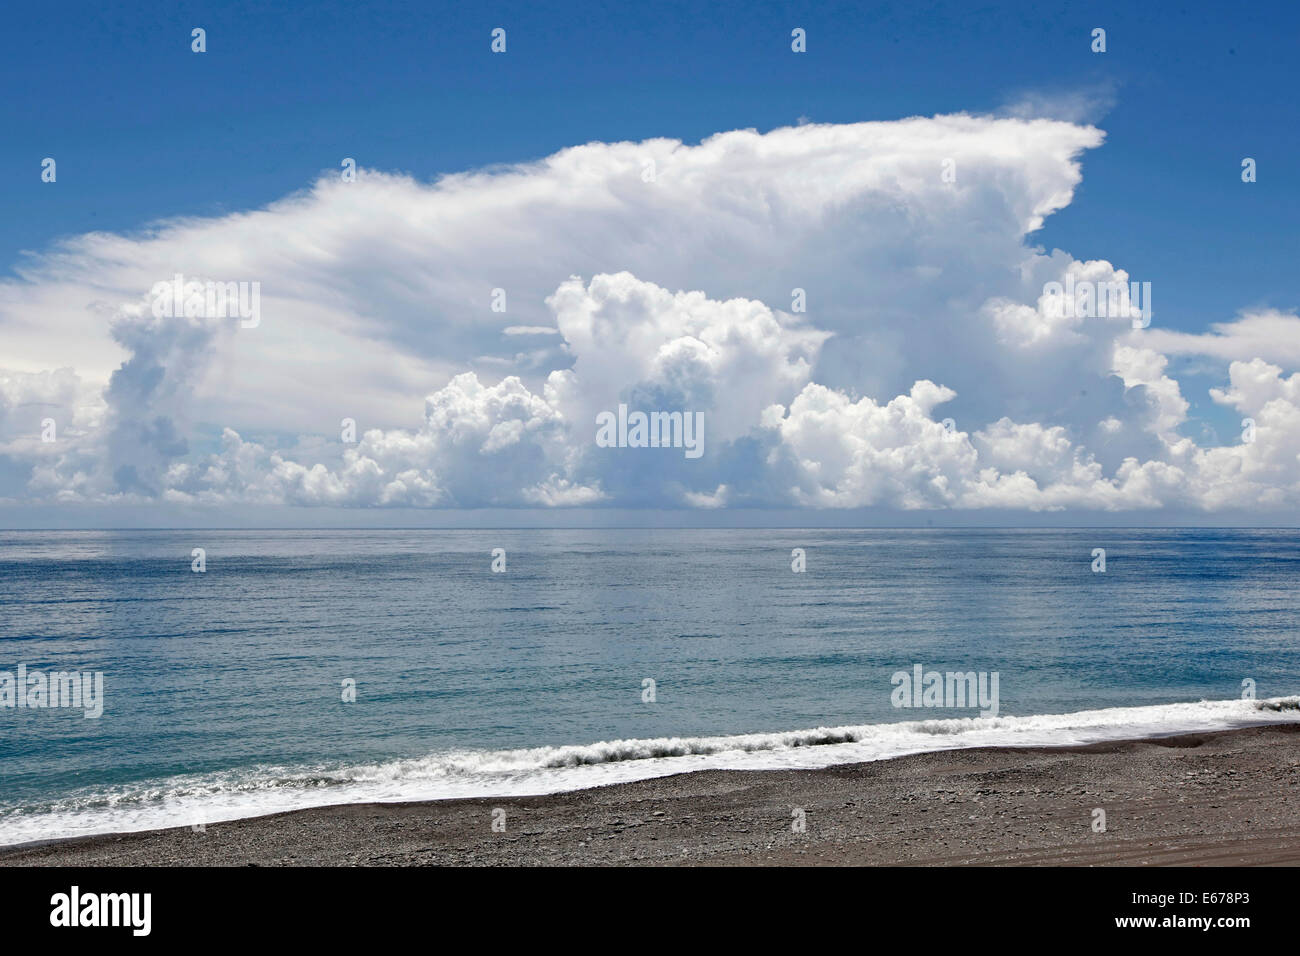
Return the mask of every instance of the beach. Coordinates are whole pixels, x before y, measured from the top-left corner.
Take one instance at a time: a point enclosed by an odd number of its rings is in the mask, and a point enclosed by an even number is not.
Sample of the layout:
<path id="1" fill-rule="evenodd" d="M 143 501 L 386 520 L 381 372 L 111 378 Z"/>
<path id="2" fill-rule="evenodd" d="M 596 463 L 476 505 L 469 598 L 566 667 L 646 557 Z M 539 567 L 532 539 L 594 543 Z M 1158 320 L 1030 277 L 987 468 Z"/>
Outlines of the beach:
<path id="1" fill-rule="evenodd" d="M 201 833 L 184 827 L 0 849 L 0 865 L 238 866 L 901 865 L 1207 866 L 1300 864 L 1300 724 L 1291 724 L 1058 748 L 991 748 L 950 750 L 813 770 L 704 771 L 542 796 L 323 807 L 207 825 Z"/>

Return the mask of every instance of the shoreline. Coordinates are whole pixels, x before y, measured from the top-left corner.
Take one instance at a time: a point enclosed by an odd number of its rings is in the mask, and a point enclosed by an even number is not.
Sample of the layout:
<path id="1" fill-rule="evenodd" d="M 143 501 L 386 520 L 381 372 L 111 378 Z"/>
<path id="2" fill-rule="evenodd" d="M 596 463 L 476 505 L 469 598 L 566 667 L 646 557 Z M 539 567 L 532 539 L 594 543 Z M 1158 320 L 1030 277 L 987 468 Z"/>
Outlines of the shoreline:
<path id="1" fill-rule="evenodd" d="M 210 824 L 202 833 L 183 827 L 28 843 L 0 849 L 0 866 L 496 865 L 1300 865 L 1300 723 L 1279 724 L 1060 747 L 994 747 L 934 751 L 877 761 L 801 770 L 704 770 L 540 796 L 330 805 Z"/>

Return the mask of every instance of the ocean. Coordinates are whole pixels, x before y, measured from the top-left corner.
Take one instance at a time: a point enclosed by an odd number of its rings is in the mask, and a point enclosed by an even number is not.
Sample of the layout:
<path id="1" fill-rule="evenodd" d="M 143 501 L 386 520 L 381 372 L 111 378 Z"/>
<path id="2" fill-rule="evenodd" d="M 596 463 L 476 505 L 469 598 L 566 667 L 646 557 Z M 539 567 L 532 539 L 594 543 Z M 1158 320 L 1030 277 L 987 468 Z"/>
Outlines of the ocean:
<path id="1" fill-rule="evenodd" d="M 706 768 L 813 767 L 966 746 L 1065 744 L 1300 719 L 1300 532 L 1256 530 L 624 530 L 196 531 L 0 532 L 0 845 L 88 834 L 188 825 L 332 803 L 545 793 Z M 58 671 L 102 675 L 101 716 L 84 707 L 18 706 L 20 666 L 29 686 Z M 940 675 L 934 700 L 901 693 L 917 670 Z M 977 685 L 997 695 L 965 700 L 949 691 Z M 948 681 L 948 672 L 979 677 L 975 684 Z"/>

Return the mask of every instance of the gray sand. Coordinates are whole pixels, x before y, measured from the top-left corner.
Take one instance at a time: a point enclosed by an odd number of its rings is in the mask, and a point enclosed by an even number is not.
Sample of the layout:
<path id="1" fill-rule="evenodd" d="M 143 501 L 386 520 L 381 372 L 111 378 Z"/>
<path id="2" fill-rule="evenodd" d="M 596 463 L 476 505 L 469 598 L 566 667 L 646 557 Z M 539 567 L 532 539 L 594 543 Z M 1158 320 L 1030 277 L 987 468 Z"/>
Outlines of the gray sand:
<path id="1" fill-rule="evenodd" d="M 326 807 L 211 825 L 201 834 L 185 828 L 75 840 L 0 851 L 3 865 L 616 865 L 620 864 L 801 865 L 831 864 L 992 865 L 1300 864 L 1300 723 L 1234 731 L 1070 748 L 958 750 L 812 771 L 707 771 L 550 796 Z M 493 808 L 505 809 L 506 832 L 492 832 Z M 1094 807 L 1106 811 L 1106 832 L 1093 832 Z M 795 808 L 805 811 L 806 832 L 791 832 Z"/>

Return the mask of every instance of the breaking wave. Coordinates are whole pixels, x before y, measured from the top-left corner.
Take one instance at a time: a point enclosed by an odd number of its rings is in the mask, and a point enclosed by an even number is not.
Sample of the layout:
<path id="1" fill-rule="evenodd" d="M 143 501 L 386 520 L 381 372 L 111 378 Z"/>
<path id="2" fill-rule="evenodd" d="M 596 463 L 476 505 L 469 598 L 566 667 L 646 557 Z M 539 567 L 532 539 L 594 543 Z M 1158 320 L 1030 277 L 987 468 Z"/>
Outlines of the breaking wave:
<path id="1" fill-rule="evenodd" d="M 87 790 L 45 805 L 0 808 L 0 846 L 94 834 L 204 824 L 322 805 L 544 794 L 709 769 L 805 769 L 893 758 L 921 752 L 992 746 L 1036 747 L 1061 746 L 1300 721 L 1300 696 L 1263 700 L 1208 701 L 1086 711 L 1071 714 L 938 719 L 735 735 L 635 739 L 501 751 L 452 751 L 373 764 L 299 767 L 254 766 L 200 775 L 187 775 L 108 789 Z"/>

